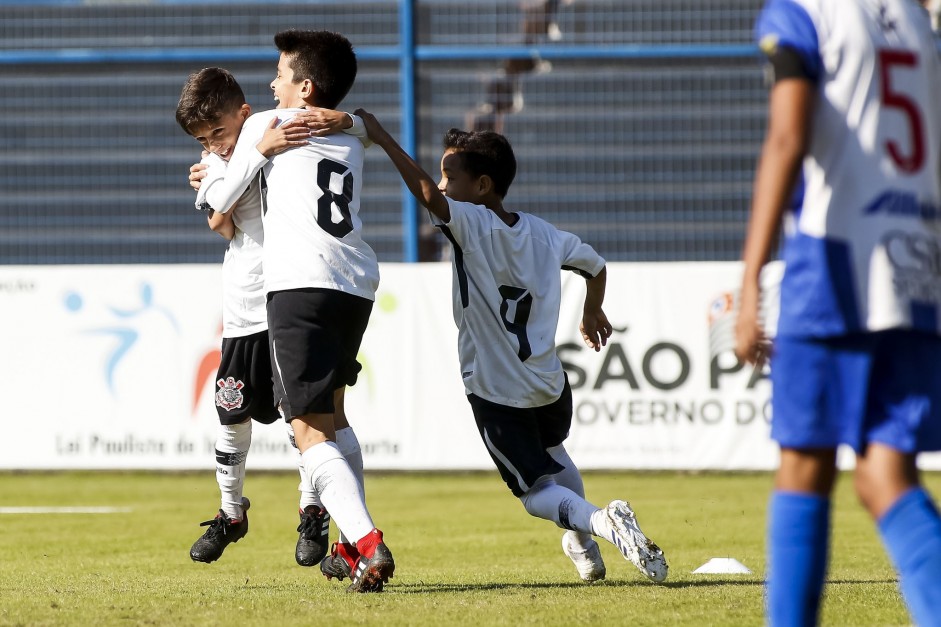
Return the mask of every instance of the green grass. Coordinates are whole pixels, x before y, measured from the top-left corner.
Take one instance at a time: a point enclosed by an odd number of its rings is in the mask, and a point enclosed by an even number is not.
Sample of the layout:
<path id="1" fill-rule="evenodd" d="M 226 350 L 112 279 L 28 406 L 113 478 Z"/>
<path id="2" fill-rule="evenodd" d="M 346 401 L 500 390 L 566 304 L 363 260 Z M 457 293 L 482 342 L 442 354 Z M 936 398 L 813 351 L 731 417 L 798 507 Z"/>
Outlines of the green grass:
<path id="1" fill-rule="evenodd" d="M 467 625 L 762 625 L 765 510 L 771 482 L 768 474 L 587 473 L 585 480 L 589 499 L 602 505 L 615 498 L 629 498 L 645 531 L 665 549 L 671 568 L 666 585 L 650 584 L 606 542 L 601 548 L 609 570 L 605 583 L 582 585 L 560 547 L 561 530 L 527 515 L 494 473 L 367 475 L 369 506 L 397 560 L 396 576 L 382 595 L 349 595 L 341 585 L 294 563 L 297 492 L 295 473 L 249 475 L 246 490 L 252 501 L 250 534 L 212 565 L 191 563 L 187 549 L 203 530 L 196 525 L 215 514 L 218 498 L 213 474 L 99 473 L 0 473 L 0 506 L 111 506 L 132 508 L 126 514 L 0 514 L 0 625 L 271 625 L 298 624 Z M 911 623 L 898 595 L 896 580 L 869 519 L 852 496 L 849 478 L 843 476 L 836 495 L 831 566 L 822 619 L 827 625 L 902 625 Z M 690 572 L 711 557 L 735 557 L 756 574 L 733 576 L 694 575 Z M 935 494 L 941 490 L 941 474 L 925 476 Z"/>

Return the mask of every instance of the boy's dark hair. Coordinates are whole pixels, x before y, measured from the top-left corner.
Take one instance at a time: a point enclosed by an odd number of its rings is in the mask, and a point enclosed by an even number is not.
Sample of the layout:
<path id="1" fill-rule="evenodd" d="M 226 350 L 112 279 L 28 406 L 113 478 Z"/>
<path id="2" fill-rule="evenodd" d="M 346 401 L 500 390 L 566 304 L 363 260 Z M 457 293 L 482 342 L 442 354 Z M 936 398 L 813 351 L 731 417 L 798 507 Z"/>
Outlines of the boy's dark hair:
<path id="1" fill-rule="evenodd" d="M 492 131 L 462 131 L 453 127 L 444 136 L 444 149 L 455 149 L 463 168 L 476 178 L 487 174 L 494 183 L 494 190 L 501 198 L 505 198 L 516 173 L 517 164 L 511 145 L 504 136 Z"/>
<path id="2" fill-rule="evenodd" d="M 213 123 L 226 114 L 236 110 L 246 103 L 244 94 L 239 84 L 231 73 L 224 69 L 212 67 L 203 69 L 190 75 L 182 90 L 176 112 L 176 120 L 185 132 L 192 135 L 192 130 L 195 125 L 208 122 Z"/>
<path id="3" fill-rule="evenodd" d="M 293 70 L 295 83 L 306 79 L 311 81 L 315 88 L 315 100 L 312 104 L 324 108 L 335 109 L 345 97 L 354 84 L 357 72 L 357 62 L 355 53 L 349 40 L 341 34 L 327 31 L 314 31 L 290 29 L 276 34 L 273 41 L 280 52 L 291 56 L 290 66 Z"/>

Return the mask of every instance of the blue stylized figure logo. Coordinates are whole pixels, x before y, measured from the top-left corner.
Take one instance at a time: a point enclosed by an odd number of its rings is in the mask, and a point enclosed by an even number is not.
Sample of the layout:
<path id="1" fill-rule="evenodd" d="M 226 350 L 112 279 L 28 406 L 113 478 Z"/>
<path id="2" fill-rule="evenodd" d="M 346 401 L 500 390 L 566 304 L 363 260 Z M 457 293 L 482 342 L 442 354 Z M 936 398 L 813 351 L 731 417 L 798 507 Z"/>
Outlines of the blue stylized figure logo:
<path id="1" fill-rule="evenodd" d="M 106 364 L 105 375 L 109 391 L 114 392 L 113 385 L 114 373 L 121 360 L 129 352 L 140 336 L 139 332 L 132 326 L 133 320 L 145 312 L 152 311 L 157 312 L 167 319 L 177 333 L 179 333 L 179 325 L 170 311 L 155 304 L 152 286 L 147 283 L 142 283 L 140 290 L 140 306 L 129 309 L 124 309 L 112 306 L 106 307 L 118 321 L 128 321 L 119 326 L 110 326 L 86 330 L 86 334 L 111 336 L 117 339 L 117 343 Z M 64 304 L 67 310 L 74 313 L 80 311 L 84 305 L 84 301 L 80 293 L 72 292 L 65 296 Z"/>

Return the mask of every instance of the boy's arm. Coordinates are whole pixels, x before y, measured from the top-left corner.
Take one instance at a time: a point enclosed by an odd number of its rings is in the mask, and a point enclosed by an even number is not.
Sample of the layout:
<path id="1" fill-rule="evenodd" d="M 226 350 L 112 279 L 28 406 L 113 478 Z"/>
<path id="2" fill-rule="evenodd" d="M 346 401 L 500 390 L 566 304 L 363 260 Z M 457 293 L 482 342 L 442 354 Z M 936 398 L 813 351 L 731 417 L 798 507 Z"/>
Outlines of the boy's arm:
<path id="1" fill-rule="evenodd" d="M 224 168 L 224 176 L 212 176 L 213 167 L 210 167 L 210 173 L 203 181 L 197 195 L 196 204 L 197 208 L 204 209 L 210 207 L 220 213 L 228 212 L 248 186 L 255 175 L 267 162 L 267 158 L 258 148 L 264 137 L 264 129 L 258 124 L 251 124 L 251 117 L 243 128 L 227 167 Z M 277 119 L 273 118 L 271 122 L 276 125 Z"/>
<path id="2" fill-rule="evenodd" d="M 761 270 L 768 259 L 777 236 L 782 217 L 799 174 L 803 158 L 807 150 L 815 90 L 814 84 L 806 80 L 795 78 L 778 81 L 772 88 L 770 96 L 768 131 L 763 145 L 754 183 L 751 213 L 743 252 L 744 272 L 740 295 L 739 313 L 735 330 L 736 342 L 735 353 L 740 360 L 759 365 L 767 356 L 767 341 L 759 321 L 760 279 Z"/>
<path id="3" fill-rule="evenodd" d="M 340 132 L 356 137 L 367 147 L 372 144 L 367 135 L 364 123 L 359 116 L 341 111 L 312 107 L 308 107 L 302 112 L 298 113 L 296 117 L 304 122 L 309 130 L 311 136 L 326 136 Z"/>
<path id="4" fill-rule="evenodd" d="M 264 128 L 260 119 L 253 122 L 251 117 L 242 130 L 224 175 L 215 179 L 210 183 L 205 179 L 198 192 L 196 204 L 197 208 L 203 208 L 207 205 L 216 211 L 222 213 L 229 211 L 270 157 L 292 147 L 306 145 L 309 134 L 307 127 L 300 121 L 291 120 L 280 127 L 278 117 L 273 117 Z"/>
<path id="5" fill-rule="evenodd" d="M 364 122 L 360 116 L 353 114 L 345 114 L 348 115 L 352 125 L 344 128 L 343 132 L 352 136 L 357 137 L 366 148 L 370 147 L 373 143 L 369 137 Z"/>
<path id="6" fill-rule="evenodd" d="M 209 208 L 208 224 L 210 229 L 230 241 L 235 237 L 235 226 L 232 217 L 232 212 L 220 213 Z"/>
<path id="7" fill-rule="evenodd" d="M 311 132 L 303 120 L 292 119 L 280 124 L 279 118 L 274 118 L 265 130 L 261 140 L 256 146 L 257 150 L 268 159 L 290 148 L 307 145 Z"/>
<path id="8" fill-rule="evenodd" d="M 583 317 L 580 326 L 580 331 L 586 344 L 597 352 L 605 345 L 614 330 L 602 308 L 606 285 L 606 270 L 604 266 L 597 275 L 586 280 L 586 296 L 583 308 Z"/>
<path id="9" fill-rule="evenodd" d="M 208 211 L 208 224 L 211 230 L 219 234 L 226 239 L 231 241 L 235 235 L 235 227 L 231 211 L 223 213 L 216 211 L 205 202 L 205 192 L 213 185 L 225 176 L 226 162 L 217 155 L 202 151 L 202 161 L 198 164 L 193 165 L 190 169 L 190 184 L 197 192 L 197 209 Z M 194 175 L 200 175 L 198 179 L 194 180 Z"/>
<path id="10" fill-rule="evenodd" d="M 210 229 L 230 241 L 234 238 L 235 232 L 235 228 L 231 213 L 220 213 L 216 212 L 210 208 L 207 208 L 208 214 L 208 224 Z M 204 150 L 201 155 L 203 161 L 190 167 L 188 180 L 191 187 L 198 192 L 202 184 L 202 180 L 209 174 L 207 160 L 209 153 Z"/>
<path id="11" fill-rule="evenodd" d="M 376 144 L 383 148 L 397 169 L 408 188 L 421 204 L 444 223 L 450 222 L 451 217 L 450 210 L 447 200 L 431 177 L 411 158 L 385 130 L 373 115 L 362 109 L 357 109 L 355 113 L 362 118 L 369 137 Z"/>

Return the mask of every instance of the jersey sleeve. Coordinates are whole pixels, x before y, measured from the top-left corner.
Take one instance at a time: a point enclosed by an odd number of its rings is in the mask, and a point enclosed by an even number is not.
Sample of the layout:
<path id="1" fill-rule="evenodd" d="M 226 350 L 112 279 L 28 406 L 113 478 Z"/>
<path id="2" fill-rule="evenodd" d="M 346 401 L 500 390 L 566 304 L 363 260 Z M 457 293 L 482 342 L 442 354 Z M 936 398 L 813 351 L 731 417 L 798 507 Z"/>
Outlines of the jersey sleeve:
<path id="1" fill-rule="evenodd" d="M 365 125 L 361 117 L 356 115 L 347 113 L 350 117 L 352 121 L 352 127 L 343 130 L 343 132 L 359 139 L 363 146 L 367 148 L 371 146 L 373 142 L 368 138 L 368 134 L 366 130 Z"/>
<path id="2" fill-rule="evenodd" d="M 245 122 L 223 177 L 213 183 L 206 191 L 204 201 L 217 212 L 225 213 L 236 203 L 258 172 L 269 160 L 255 148 L 263 136 L 269 117 L 256 115 L 251 117 Z"/>
<path id="3" fill-rule="evenodd" d="M 475 220 L 479 215 L 486 215 L 476 210 L 477 205 L 470 203 L 462 202 L 446 197 L 449 206 L 450 220 L 446 223 L 429 211 L 433 225 L 439 227 L 449 240 L 463 249 L 467 249 L 470 245 L 473 237 Z"/>
<path id="4" fill-rule="evenodd" d="M 777 71 L 777 64 L 788 61 L 788 56 L 780 57 L 783 48 L 797 54 L 805 77 L 814 82 L 818 81 L 822 72 L 822 60 L 820 55 L 817 28 L 806 3 L 802 3 L 795 0 L 769 0 L 759 16 L 755 29 L 756 38 L 760 48 L 768 57 Z"/>
<path id="5" fill-rule="evenodd" d="M 215 153 L 210 153 L 199 163 L 207 165 L 206 175 L 202 180 L 201 185 L 197 193 L 195 204 L 197 209 L 205 211 L 214 210 L 212 206 L 206 199 L 209 189 L 220 181 L 224 179 L 227 165 L 225 161 Z"/>
<path id="6" fill-rule="evenodd" d="M 589 245 L 583 242 L 575 235 L 565 231 L 555 230 L 554 244 L 560 252 L 561 269 L 575 272 L 587 279 L 593 278 L 599 274 L 606 264 L 605 260 Z"/>

